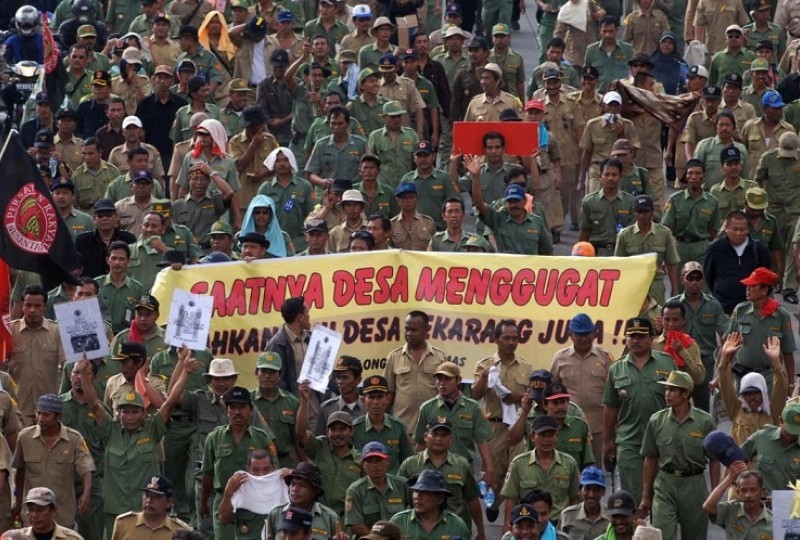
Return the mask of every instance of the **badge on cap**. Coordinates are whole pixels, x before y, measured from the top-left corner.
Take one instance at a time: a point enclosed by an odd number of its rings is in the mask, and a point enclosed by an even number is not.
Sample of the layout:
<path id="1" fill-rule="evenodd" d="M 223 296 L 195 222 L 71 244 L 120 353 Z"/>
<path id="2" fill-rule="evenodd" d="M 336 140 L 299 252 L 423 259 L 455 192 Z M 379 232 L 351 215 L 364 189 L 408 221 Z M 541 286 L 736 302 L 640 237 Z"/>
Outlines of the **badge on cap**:
<path id="1" fill-rule="evenodd" d="M 370 384 L 372 385 L 376 385 L 380 384 L 381 380 L 377 377 L 372 377 L 370 380 Z"/>
<path id="2" fill-rule="evenodd" d="M 526 506 L 522 506 L 522 507 L 519 511 L 519 515 L 522 516 L 529 516 L 530 514 L 530 512 Z"/>
<path id="3" fill-rule="evenodd" d="M 128 392 L 127 394 L 126 392 L 125 399 L 127 401 L 131 401 L 135 400 L 135 396 L 136 397 L 134 392 Z M 155 478 L 156 477 L 153 477 L 153 481 Z"/>
<path id="4" fill-rule="evenodd" d="M 441 424 L 446 424 L 447 422 L 447 417 L 445 416 L 437 416 L 435 420 Z"/>

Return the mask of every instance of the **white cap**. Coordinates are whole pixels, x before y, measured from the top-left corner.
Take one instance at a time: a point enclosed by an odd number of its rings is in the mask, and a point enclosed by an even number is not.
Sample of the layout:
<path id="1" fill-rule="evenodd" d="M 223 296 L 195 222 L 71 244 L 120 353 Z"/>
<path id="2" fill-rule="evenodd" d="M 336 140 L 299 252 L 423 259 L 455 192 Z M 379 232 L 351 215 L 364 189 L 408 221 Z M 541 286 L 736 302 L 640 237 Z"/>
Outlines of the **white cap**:
<path id="1" fill-rule="evenodd" d="M 350 202 L 356 202 L 366 204 L 365 199 L 364 201 L 363 195 L 359 190 L 351 189 L 353 190 L 348 190 L 344 192 L 342 196 L 341 203 Z"/>
<path id="2" fill-rule="evenodd" d="M 363 4 L 358 4 L 353 7 L 352 17 L 361 17 L 372 16 L 371 11 L 369 5 Z"/>
<path id="3" fill-rule="evenodd" d="M 702 77 L 708 79 L 709 76 L 708 71 L 705 66 L 701 65 L 695 65 L 690 68 L 689 73 L 689 77 L 693 76 Z"/>
<path id="4" fill-rule="evenodd" d="M 614 91 L 610 91 L 605 93 L 602 100 L 603 104 L 609 104 L 615 102 L 621 104 L 622 100 L 621 96 L 618 92 Z"/>
<path id="5" fill-rule="evenodd" d="M 137 116 L 128 116 L 123 119 L 122 128 L 124 129 L 130 126 L 135 126 L 140 128 L 144 127 L 141 121 Z"/>

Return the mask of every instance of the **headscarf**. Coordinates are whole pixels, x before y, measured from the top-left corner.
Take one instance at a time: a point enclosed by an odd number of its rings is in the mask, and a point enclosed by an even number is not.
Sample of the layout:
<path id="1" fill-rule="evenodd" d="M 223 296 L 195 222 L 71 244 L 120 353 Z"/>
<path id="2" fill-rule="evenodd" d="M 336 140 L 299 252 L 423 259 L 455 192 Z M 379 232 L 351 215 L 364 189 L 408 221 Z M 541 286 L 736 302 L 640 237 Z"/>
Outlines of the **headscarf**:
<path id="1" fill-rule="evenodd" d="M 292 151 L 286 147 L 281 146 L 271 151 L 262 164 L 270 171 L 274 171 L 276 161 L 279 154 L 283 154 L 289 161 L 293 173 L 297 173 L 299 171 L 296 159 Z"/>
<path id="2" fill-rule="evenodd" d="M 743 376 L 740 383 L 740 389 L 744 389 L 750 387 L 754 387 L 760 390 L 763 400 L 761 411 L 752 411 L 755 412 L 765 412 L 766 414 L 770 414 L 771 408 L 765 378 L 760 373 L 752 372 Z M 750 411 L 749 406 L 744 398 L 740 395 L 739 400 L 742 404 L 743 410 Z"/>
<path id="3" fill-rule="evenodd" d="M 250 232 L 257 232 L 254 224 L 253 213 L 254 209 L 260 207 L 267 207 L 271 209 L 272 213 L 272 217 L 270 221 L 265 236 L 270 243 L 270 247 L 266 251 L 275 257 L 283 258 L 287 256 L 285 241 L 277 217 L 277 212 L 275 202 L 270 197 L 260 194 L 254 197 L 247 209 L 244 218 L 240 236 Z"/>
<path id="4" fill-rule="evenodd" d="M 654 66 L 651 71 L 654 78 L 662 83 L 667 94 L 676 95 L 685 84 L 686 75 L 688 74 L 688 66 L 678 52 L 677 47 L 677 40 L 675 36 L 672 32 L 666 31 L 661 34 L 659 40 L 659 44 L 650 59 Z M 674 46 L 673 52 L 667 55 L 663 54 L 660 49 L 660 43 L 666 39 L 670 39 Z"/>
<path id="5" fill-rule="evenodd" d="M 588 15 L 589 4 L 588 0 L 569 0 L 559 10 L 557 17 L 557 21 L 574 27 L 583 32 L 587 31 L 589 20 L 589 13 Z"/>
<path id="6" fill-rule="evenodd" d="M 124 42 L 125 42 L 132 37 L 136 39 L 138 44 L 137 48 L 140 50 L 141 56 L 143 61 L 149 62 L 153 62 L 151 50 L 147 44 L 138 33 L 134 32 L 129 32 L 120 38 Z"/>
<path id="7" fill-rule="evenodd" d="M 217 52 L 226 56 L 228 61 L 232 61 L 235 57 L 238 49 L 230 39 L 228 32 L 226 20 L 224 15 L 218 11 L 210 11 L 205 17 L 198 30 L 198 42 L 207 50 L 211 52 L 212 48 L 208 32 L 208 25 L 214 17 L 218 17 L 220 22 L 220 35 L 218 44 L 214 47 Z"/>
<path id="8" fill-rule="evenodd" d="M 212 150 L 212 155 L 222 158 L 227 156 L 226 150 L 228 139 L 223 125 L 217 119 L 207 119 L 200 123 L 198 129 L 203 128 L 208 131 L 211 136 L 213 141 Z M 196 135 L 192 155 L 193 158 L 198 158 L 202 155 L 203 151 L 202 143 Z"/>

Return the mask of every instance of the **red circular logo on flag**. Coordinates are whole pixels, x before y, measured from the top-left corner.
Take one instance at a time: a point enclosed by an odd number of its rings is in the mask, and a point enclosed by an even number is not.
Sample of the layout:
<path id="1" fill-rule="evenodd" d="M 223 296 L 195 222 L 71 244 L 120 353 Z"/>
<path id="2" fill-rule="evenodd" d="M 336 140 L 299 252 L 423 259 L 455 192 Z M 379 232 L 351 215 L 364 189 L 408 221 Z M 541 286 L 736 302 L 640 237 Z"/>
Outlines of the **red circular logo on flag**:
<path id="1" fill-rule="evenodd" d="M 58 218 L 56 210 L 48 198 L 36 189 L 33 183 L 27 183 L 13 196 L 8 205 L 4 217 L 4 226 L 12 242 L 22 250 L 35 254 L 47 254 L 52 248 L 56 238 L 58 226 Z"/>

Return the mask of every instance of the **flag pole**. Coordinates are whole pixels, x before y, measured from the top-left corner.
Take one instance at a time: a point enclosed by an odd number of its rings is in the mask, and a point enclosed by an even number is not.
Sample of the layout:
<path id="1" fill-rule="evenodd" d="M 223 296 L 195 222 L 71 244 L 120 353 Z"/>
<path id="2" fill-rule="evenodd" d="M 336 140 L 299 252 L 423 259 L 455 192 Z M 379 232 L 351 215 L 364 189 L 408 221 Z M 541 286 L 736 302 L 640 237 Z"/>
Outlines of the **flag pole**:
<path id="1" fill-rule="evenodd" d="M 0 151 L 0 158 L 1 160 L 6 151 L 12 135 L 17 135 L 20 133 L 15 129 L 11 129 L 7 137 L 1 150 Z"/>

